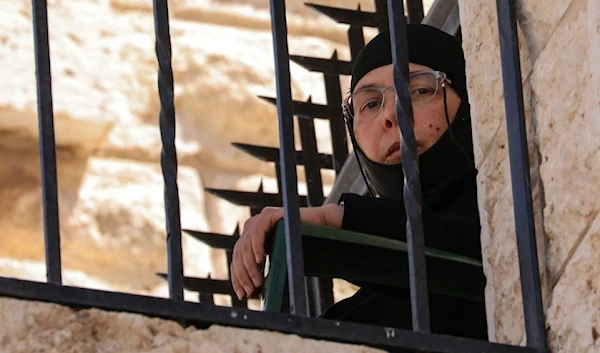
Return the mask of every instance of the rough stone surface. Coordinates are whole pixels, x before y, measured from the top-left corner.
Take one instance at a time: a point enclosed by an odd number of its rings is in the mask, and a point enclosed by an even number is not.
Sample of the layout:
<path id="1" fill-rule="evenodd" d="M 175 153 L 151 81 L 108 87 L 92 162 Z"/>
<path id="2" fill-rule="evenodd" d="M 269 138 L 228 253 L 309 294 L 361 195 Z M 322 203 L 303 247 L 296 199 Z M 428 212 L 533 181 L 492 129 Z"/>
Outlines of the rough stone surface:
<path id="1" fill-rule="evenodd" d="M 164 320 L 147 318 L 136 314 L 104 312 L 96 309 L 75 311 L 59 305 L 0 298 L 0 320 L 3 324 L 0 333 L 0 350 L 5 353 L 47 352 L 52 353 L 76 352 L 97 353 L 111 352 L 134 353 L 248 353 L 253 352 L 276 353 L 315 352 L 375 353 L 383 351 L 363 346 L 356 346 L 301 338 L 297 336 L 265 331 L 237 329 L 226 327 L 212 326 L 204 331 L 191 327 L 185 329 L 173 322 Z"/>
<path id="2" fill-rule="evenodd" d="M 481 164 L 487 156 L 493 140 L 503 119 L 500 114 L 503 110 L 503 86 L 498 35 L 498 19 L 495 1 L 487 0 L 483 1 L 459 1 L 463 43 L 467 64 L 467 82 L 472 116 L 475 122 L 473 127 L 474 149 L 477 165 Z M 531 69 L 530 51 L 527 45 L 520 27 L 518 28 L 520 51 L 520 57 L 523 77 L 527 77 Z"/>
<path id="3" fill-rule="evenodd" d="M 164 292 L 164 283 L 153 274 L 166 271 L 163 196 L 159 162 L 161 147 L 158 119 L 159 106 L 152 2 L 133 0 L 69 1 L 48 1 L 57 155 L 60 220 L 65 271 L 80 271 L 107 283 L 122 290 L 140 293 Z M 203 187 L 228 188 L 256 192 L 262 178 L 274 186 L 274 166 L 257 160 L 233 148 L 231 141 L 278 146 L 277 116 L 275 107 L 259 99 L 257 95 L 275 96 L 275 76 L 269 13 L 261 4 L 226 1 L 169 0 L 170 9 L 180 182 L 182 227 L 231 234 L 239 222 L 248 216 L 248 210 L 203 193 Z M 0 52 L 0 79 L 4 89 L 0 99 L 0 222 L 0 257 L 23 262 L 24 266 L 43 266 L 43 232 L 41 204 L 36 91 L 31 2 L 1 1 L 0 6 Z M 301 1 L 289 1 L 292 10 L 289 16 L 290 53 L 328 58 L 336 48 L 341 58 L 348 59 L 345 28 L 314 12 L 300 11 Z M 210 252 L 184 237 L 186 274 L 201 275 L 210 271 L 213 277 L 225 278 L 223 254 Z M 291 64 L 293 98 L 325 103 L 325 96 L 322 77 Z M 317 121 L 318 146 L 322 152 L 331 152 L 327 122 Z M 0 275 L 19 276 L 12 267 L 0 267 Z M 325 188 L 331 187 L 333 179 L 331 173 L 324 173 Z M 339 5 L 356 6 L 353 0 L 339 0 Z"/>
<path id="4" fill-rule="evenodd" d="M 600 183 L 600 141 L 597 137 L 600 133 L 600 125 L 595 109 L 598 99 L 593 88 L 593 78 L 590 67 L 598 62 L 580 59 L 589 57 L 590 44 L 587 40 L 587 1 L 579 1 L 573 4 L 536 62 L 531 80 L 534 91 L 532 99 L 535 103 L 535 117 L 541 154 L 540 171 L 545 192 L 544 224 L 548 242 L 548 268 L 553 282 L 555 282 L 575 243 L 588 232 L 589 227 L 600 211 L 600 202 L 593 191 Z M 558 104 L 553 100 L 547 99 L 549 92 L 563 99 L 564 104 Z M 557 71 L 564 71 L 568 73 L 557 78 Z"/>
<path id="5" fill-rule="evenodd" d="M 598 132 L 600 114 L 597 83 L 600 70 L 597 59 L 600 28 L 597 1 L 574 0 L 557 2 L 551 6 L 542 1 L 517 1 L 517 11 L 528 145 L 538 250 L 549 345 L 553 352 L 598 352 L 597 280 L 600 276 L 597 261 L 598 220 L 599 206 L 596 195 L 600 176 Z M 474 125 L 474 134 L 477 163 L 480 172 L 478 178 L 484 263 L 484 270 L 488 280 L 486 291 L 488 321 L 491 339 L 503 343 L 524 344 L 525 340 L 515 236 L 510 173 L 499 54 L 496 9 L 493 1 L 461 1 L 461 18 Z"/>
<path id="6" fill-rule="evenodd" d="M 547 324 L 551 349 L 555 353 L 580 352 L 585 353 L 600 352 L 600 263 L 597 258 L 600 251 L 600 217 L 598 217 L 586 233 L 566 267 L 553 292 L 552 303 L 547 312 Z"/>

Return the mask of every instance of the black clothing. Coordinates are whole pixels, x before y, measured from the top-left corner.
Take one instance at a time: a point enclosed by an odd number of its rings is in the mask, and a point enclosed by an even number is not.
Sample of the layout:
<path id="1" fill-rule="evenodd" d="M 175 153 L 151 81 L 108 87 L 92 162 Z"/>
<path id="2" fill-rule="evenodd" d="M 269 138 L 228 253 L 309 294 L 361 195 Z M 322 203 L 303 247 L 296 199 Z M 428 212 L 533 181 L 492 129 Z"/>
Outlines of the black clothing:
<path id="1" fill-rule="evenodd" d="M 324 313 L 323 318 L 407 329 L 412 329 L 412 322 L 409 290 L 402 288 L 389 288 L 373 285 L 362 285 L 361 289 L 353 296 L 333 305 Z M 431 206 L 423 202 L 422 213 L 426 246 L 453 252 L 480 259 L 481 255 L 479 236 L 479 220 L 476 214 L 455 213 L 445 207 L 451 204 L 442 202 Z M 346 194 L 341 197 L 345 207 L 342 228 L 349 230 L 406 241 L 406 236 L 403 228 L 406 220 L 402 203 L 398 201 L 350 194 Z M 487 340 L 487 328 L 484 304 L 471 302 L 463 299 L 429 293 L 431 332 Z M 475 192 L 474 185 L 456 185 L 456 192 L 465 191 L 466 195 Z"/>
<path id="2" fill-rule="evenodd" d="M 426 246 L 463 255 L 481 260 L 480 227 L 477 201 L 476 170 L 472 161 L 472 143 L 470 119 L 459 111 L 455 121 L 437 143 L 420 156 L 420 176 L 422 188 L 422 216 Z M 380 185 L 393 186 L 381 191 L 396 198 L 376 198 L 345 193 L 340 200 L 344 202 L 343 229 L 406 241 L 405 227 L 406 217 L 402 196 L 402 165 L 383 165 L 372 162 L 367 161 L 367 172 L 372 178 L 372 166 L 384 166 L 374 174 L 380 178 Z M 409 289 L 364 285 L 355 295 L 333 305 L 323 314 L 323 318 L 408 329 L 412 327 Z M 429 293 L 431 332 L 487 340 L 487 327 L 484 304 L 437 294 Z M 466 149 L 458 149 L 457 142 Z"/>
<path id="3" fill-rule="evenodd" d="M 445 72 L 462 102 L 451 125 L 447 113 L 448 129 L 434 145 L 419 156 L 419 164 L 422 198 L 422 216 L 426 246 L 481 259 L 480 226 L 477 201 L 476 170 L 474 163 L 470 111 L 466 91 L 465 64 L 461 46 L 454 38 L 435 28 L 422 25 L 407 25 L 408 61 Z M 344 194 L 341 199 L 344 203 L 343 229 L 406 241 L 405 227 L 406 217 L 403 200 L 404 173 L 401 165 L 384 165 L 368 159 L 355 139 L 351 122 L 347 119 L 351 140 L 368 185 L 380 198 Z M 407 329 L 412 329 L 410 294 L 408 289 L 358 284 L 361 288 L 354 296 L 333 305 L 323 314 L 323 318 Z M 429 293 L 431 332 L 487 340 L 487 327 L 484 304 L 471 302 L 466 300 Z M 392 63 L 390 39 L 389 33 L 383 31 L 363 49 L 354 63 L 351 86 L 351 92 L 363 76 L 374 69 Z M 445 98 L 446 90 L 441 88 Z"/>

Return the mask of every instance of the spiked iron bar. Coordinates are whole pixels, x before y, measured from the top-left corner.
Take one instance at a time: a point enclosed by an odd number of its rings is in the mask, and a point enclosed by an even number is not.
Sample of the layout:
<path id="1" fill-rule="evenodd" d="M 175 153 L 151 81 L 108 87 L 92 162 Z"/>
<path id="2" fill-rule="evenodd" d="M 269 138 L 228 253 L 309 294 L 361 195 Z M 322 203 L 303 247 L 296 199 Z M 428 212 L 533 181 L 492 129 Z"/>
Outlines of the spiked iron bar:
<path id="1" fill-rule="evenodd" d="M 195 239 L 211 247 L 212 248 L 219 249 L 232 250 L 239 237 L 239 231 L 237 228 L 234 235 L 229 235 L 214 233 L 204 232 L 184 229 L 183 232 L 189 235 Z"/>
<path id="2" fill-rule="evenodd" d="M 302 117 L 316 118 L 331 119 L 329 115 L 330 111 L 327 105 L 313 103 L 309 100 L 308 102 L 293 101 L 292 108 L 293 114 Z M 277 99 L 263 96 L 258 97 L 274 105 L 277 105 Z"/>
<path id="3" fill-rule="evenodd" d="M 291 55 L 290 58 L 292 61 L 303 67 L 307 70 L 313 72 L 319 72 L 328 74 L 339 75 L 351 75 L 352 69 L 352 63 L 347 61 L 337 59 L 337 55 L 329 59 L 316 58 L 296 55 Z"/>
<path id="4" fill-rule="evenodd" d="M 312 8 L 339 23 L 369 27 L 377 27 L 381 21 L 381 16 L 374 12 L 364 12 L 360 10 L 352 10 L 336 8 L 332 7 L 309 3 L 305 3 L 305 5 Z"/>
<path id="5" fill-rule="evenodd" d="M 204 191 L 226 200 L 237 205 L 261 209 L 268 206 L 275 207 L 282 207 L 283 203 L 282 194 L 247 192 L 230 190 L 207 188 Z M 307 203 L 306 196 L 299 196 L 299 201 L 300 207 L 306 207 Z"/>
<path id="6" fill-rule="evenodd" d="M 279 148 L 260 146 L 241 143 L 232 143 L 233 146 L 261 160 L 267 162 L 280 163 Z M 319 168 L 328 169 L 333 169 L 333 160 L 331 155 L 317 152 L 316 155 L 310 155 L 315 159 L 311 160 L 306 158 L 304 154 L 308 153 L 304 151 L 297 151 L 296 154 L 298 165 L 305 165 L 308 163 L 316 163 Z"/>

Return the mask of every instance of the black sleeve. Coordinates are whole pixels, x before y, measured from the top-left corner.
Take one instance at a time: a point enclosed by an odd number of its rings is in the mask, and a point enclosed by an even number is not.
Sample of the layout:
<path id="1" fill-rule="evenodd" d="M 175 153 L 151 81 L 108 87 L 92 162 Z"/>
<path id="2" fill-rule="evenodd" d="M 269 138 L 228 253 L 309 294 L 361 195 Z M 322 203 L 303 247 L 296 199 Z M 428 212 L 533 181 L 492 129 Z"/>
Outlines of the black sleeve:
<path id="1" fill-rule="evenodd" d="M 478 213 L 474 210 L 470 213 L 433 210 L 425 201 L 422 205 L 422 214 L 425 242 L 427 247 L 443 250 L 477 259 L 482 259 L 480 237 L 480 226 Z M 354 194 L 343 194 L 339 201 L 344 203 L 344 213 L 341 228 L 349 230 L 378 236 L 406 241 L 406 215 L 403 203 L 395 200 L 362 196 Z"/>

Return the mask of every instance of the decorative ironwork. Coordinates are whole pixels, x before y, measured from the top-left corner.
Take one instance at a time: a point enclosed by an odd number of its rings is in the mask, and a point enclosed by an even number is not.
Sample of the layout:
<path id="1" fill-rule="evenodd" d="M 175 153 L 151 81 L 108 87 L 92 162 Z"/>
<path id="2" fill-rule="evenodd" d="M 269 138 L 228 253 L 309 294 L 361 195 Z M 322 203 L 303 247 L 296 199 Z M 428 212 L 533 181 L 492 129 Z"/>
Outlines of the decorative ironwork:
<path id="1" fill-rule="evenodd" d="M 156 45 L 156 53 L 158 61 L 158 88 L 160 100 L 160 110 L 159 121 L 162 144 L 161 159 L 161 166 L 165 185 L 164 192 L 168 257 L 168 275 L 169 291 L 171 298 L 183 300 L 183 262 L 180 215 L 179 195 L 177 181 L 177 156 L 175 144 L 176 133 L 173 73 L 171 63 L 171 48 L 168 4 L 167 0 L 154 0 L 154 10 Z"/>
<path id="2" fill-rule="evenodd" d="M 215 324 L 280 331 L 307 337 L 367 345 L 387 349 L 403 349 L 452 353 L 465 352 L 547 353 L 530 187 L 527 148 L 514 2 L 509 0 L 497 0 L 502 65 L 505 90 L 510 161 L 526 329 L 528 340 L 526 348 L 428 333 L 427 287 L 424 281 L 425 267 L 420 259 L 422 252 L 422 231 L 419 217 L 418 170 L 415 165 L 414 136 L 410 135 L 410 103 L 406 100 L 404 68 L 408 62 L 399 49 L 405 47 L 404 28 L 405 22 L 403 5 L 397 1 L 384 0 L 375 0 L 375 13 L 334 9 L 316 5 L 312 7 L 343 23 L 351 23 L 348 34 L 352 59 L 364 45 L 361 26 L 372 26 L 381 30 L 389 27 L 385 14 L 389 14 L 394 48 L 394 64 L 400 74 L 394 78 L 400 102 L 398 116 L 403 136 L 402 152 L 407 178 L 406 207 L 409 218 L 408 231 L 412 235 L 411 284 L 415 331 L 403 330 L 309 318 L 304 285 L 303 261 L 298 229 L 299 223 L 298 206 L 320 205 L 324 200 L 320 170 L 329 167 L 340 173 L 345 150 L 334 147 L 333 156 L 318 153 L 313 118 L 325 118 L 334 121 L 337 113 L 329 108 L 339 96 L 339 75 L 346 74 L 351 64 L 338 59 L 336 53 L 328 60 L 294 56 L 294 60 L 308 69 L 325 74 L 328 105 L 316 105 L 311 102 L 292 102 L 291 96 L 284 1 L 271 0 L 271 10 L 277 79 L 277 100 L 269 100 L 278 105 L 281 149 L 236 144 L 258 158 L 274 163 L 278 169 L 279 194 L 264 193 L 262 185 L 257 193 L 211 189 L 207 191 L 238 204 L 248 206 L 254 215 L 266 205 L 285 206 L 288 268 L 290 280 L 290 296 L 293 315 L 258 312 L 243 308 L 245 303 L 237 300 L 228 281 L 205 278 L 183 277 L 183 268 L 177 180 L 177 156 L 175 146 L 175 114 L 173 102 L 173 81 L 167 0 L 154 0 L 156 51 L 159 65 L 158 82 L 161 107 L 159 119 L 163 146 L 160 160 L 165 184 L 165 206 L 169 265 L 167 273 L 157 274 L 169 281 L 170 295 L 168 299 L 72 287 L 61 285 L 61 270 L 54 130 L 46 0 L 32 0 L 38 98 L 38 110 L 46 255 L 48 269 L 47 284 L 0 277 L 0 295 L 67 305 L 78 308 L 95 308 L 132 312 L 169 319 L 199 327 Z M 217 249 L 224 249 L 230 263 L 232 247 L 240 234 L 237 228 L 233 236 L 185 230 L 191 236 Z M 308 185 L 308 196 L 297 196 L 296 162 L 304 164 Z M 437 22 L 451 31 L 458 27 L 454 19 L 429 13 L 423 21 Z M 236 308 L 214 306 L 212 296 L 215 292 L 230 295 Z M 438 0 L 434 5 L 456 18 L 458 14 L 455 0 Z M 302 151 L 296 151 L 293 144 L 293 114 L 298 116 Z M 423 17 L 419 11 L 420 1 L 408 0 L 409 21 Z M 184 302 L 183 288 L 199 292 L 200 303 Z M 322 304 L 322 292 L 313 296 Z"/>
<path id="3" fill-rule="evenodd" d="M 423 227 L 421 209 L 421 188 L 416 140 L 413 125 L 413 114 L 408 83 L 408 44 L 406 38 L 406 20 L 402 1 L 388 0 L 390 30 L 392 45 L 392 54 L 394 69 L 394 85 L 397 96 L 396 103 L 397 111 L 396 115 L 401 135 L 401 155 L 404 174 L 404 188 L 403 193 L 407 222 L 405 226 L 408 247 L 411 302 L 413 329 L 420 332 L 430 332 L 428 297 Z"/>

